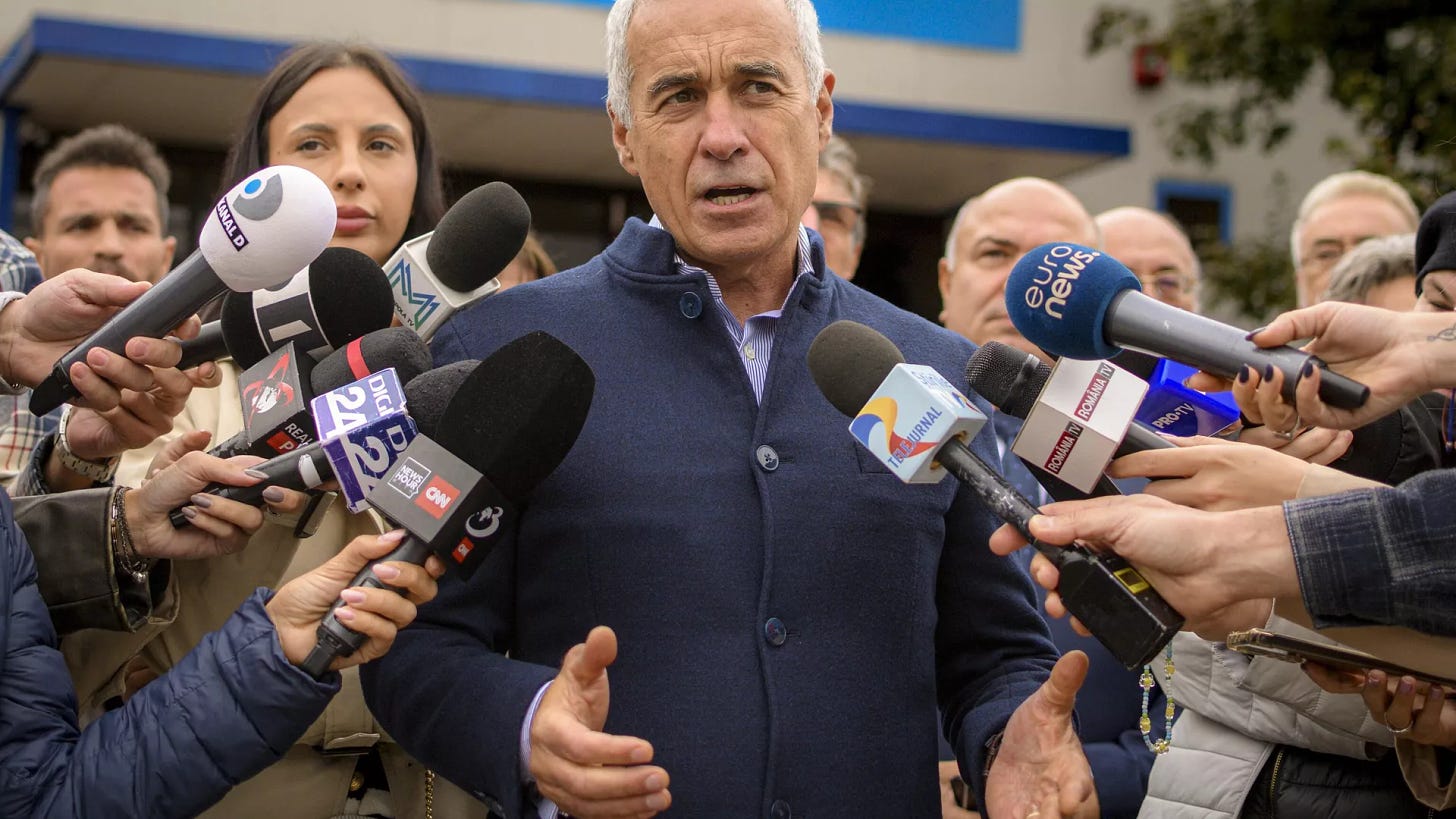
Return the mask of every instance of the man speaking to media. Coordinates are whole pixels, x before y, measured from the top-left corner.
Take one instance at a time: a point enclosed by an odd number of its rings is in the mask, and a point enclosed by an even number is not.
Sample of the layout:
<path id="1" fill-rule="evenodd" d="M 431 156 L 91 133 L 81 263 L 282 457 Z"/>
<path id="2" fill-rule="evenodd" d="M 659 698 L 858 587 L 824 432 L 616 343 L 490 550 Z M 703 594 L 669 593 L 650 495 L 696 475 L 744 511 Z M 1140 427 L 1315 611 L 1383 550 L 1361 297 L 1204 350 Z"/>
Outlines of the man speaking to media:
<path id="1" fill-rule="evenodd" d="M 944 729 L 991 817 L 1090 815 L 1097 809 L 1090 776 L 1070 715 L 1087 660 L 1074 652 L 1047 678 L 1055 657 L 1023 572 L 985 549 L 996 522 L 980 503 L 953 483 L 907 487 L 860 448 L 807 372 L 806 353 L 815 334 L 838 318 L 863 322 L 889 336 L 911 362 L 931 364 L 958 385 L 973 345 L 866 293 L 824 269 L 822 242 L 799 225 L 815 188 L 817 155 L 832 132 L 834 75 L 824 68 L 815 12 L 808 0 L 618 0 L 608 17 L 608 112 L 620 164 L 639 178 L 656 217 L 650 225 L 631 219 L 609 249 L 577 270 L 513 289 L 455 317 L 434 339 L 437 362 L 482 357 L 528 330 L 545 329 L 582 353 L 598 379 L 593 409 L 572 452 L 524 508 L 517 531 L 467 581 L 451 580 L 365 686 L 372 711 L 410 753 L 510 816 L 648 816 L 665 809 L 684 816 L 937 816 L 936 693 L 947 717 Z M 994 457 L 988 433 L 973 444 L 984 459 Z"/>

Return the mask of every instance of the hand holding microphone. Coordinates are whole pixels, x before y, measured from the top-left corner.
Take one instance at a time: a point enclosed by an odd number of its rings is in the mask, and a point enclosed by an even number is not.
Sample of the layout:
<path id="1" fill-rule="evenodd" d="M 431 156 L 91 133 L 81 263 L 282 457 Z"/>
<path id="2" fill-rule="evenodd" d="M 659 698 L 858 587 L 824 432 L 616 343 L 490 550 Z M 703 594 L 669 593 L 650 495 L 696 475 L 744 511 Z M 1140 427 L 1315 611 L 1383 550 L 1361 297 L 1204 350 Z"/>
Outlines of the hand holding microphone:
<path id="1" fill-rule="evenodd" d="M 508 343 L 472 369 L 445 407 L 438 427 L 450 439 L 438 442 L 424 435 L 416 436 L 368 494 L 369 504 L 410 533 L 388 559 L 421 564 L 431 552 L 448 556 L 465 572 L 473 572 L 495 544 L 513 533 L 524 502 L 566 456 L 575 443 L 589 411 L 595 383 L 594 374 L 578 354 L 549 334 L 537 331 Z M 318 645 L 302 668 L 317 675 L 338 656 L 347 655 L 359 647 L 361 636 L 334 618 L 326 616 L 318 631 Z M 356 578 L 354 585 L 379 587 L 382 580 L 367 569 Z"/>
<path id="2" fill-rule="evenodd" d="M 1371 401 L 1356 408 L 1328 399 L 1326 386 L 1333 374 L 1328 371 L 1311 372 L 1300 380 L 1291 397 L 1287 387 L 1284 393 L 1297 410 L 1300 422 L 1351 430 L 1395 411 L 1424 392 L 1456 385 L 1456 343 L 1456 328 L 1449 313 L 1400 313 L 1362 305 L 1328 302 L 1280 315 L 1266 327 L 1250 335 L 1252 342 L 1264 348 L 1311 337 L 1305 348 L 1344 375 L 1370 385 Z"/>
<path id="3" fill-rule="evenodd" d="M 1187 619 L 1182 628 L 1211 640 L 1223 640 L 1230 631 L 1262 624 L 1249 622 L 1246 602 L 1298 596 L 1300 592 L 1282 507 L 1268 506 L 1233 512 L 1208 512 L 1187 508 L 1144 494 L 1049 504 L 1029 520 L 1025 531 L 1013 525 L 1001 526 L 990 539 L 990 549 L 1004 556 L 1028 545 L 1027 533 L 1047 547 L 1071 547 L 1079 543 L 1122 556 L 1157 587 L 1159 593 Z M 1040 547 L 1030 566 L 1033 579 L 1048 591 L 1046 609 L 1053 616 L 1080 615 L 1064 598 L 1062 570 Z M 1238 532 L 1238 544 L 1230 544 L 1228 532 Z M 1084 623 L 1079 632 L 1096 636 Z"/>
<path id="4" fill-rule="evenodd" d="M 98 350 L 120 355 L 133 337 L 159 338 L 226 289 L 249 290 L 276 284 L 291 276 L 323 251 L 334 231 L 335 209 L 329 188 L 311 172 L 291 166 L 276 166 L 263 169 L 242 182 L 222 198 L 204 222 L 197 250 L 157 283 L 61 357 L 31 395 L 30 408 L 38 416 L 83 393 L 73 381 L 73 369 Z"/>
<path id="5" fill-rule="evenodd" d="M 6 379 L 19 384 L 34 385 L 43 380 L 58 358 L 122 309 L 136 301 L 151 288 L 148 283 L 127 281 L 112 275 L 77 269 L 40 283 L 32 292 L 0 309 L 0 355 L 4 362 Z M 179 353 L 177 342 L 163 338 L 131 338 L 124 355 L 97 353 L 75 368 L 78 404 L 100 410 L 112 409 L 120 401 L 122 389 L 146 390 L 152 387 L 152 367 L 174 367 Z M 189 316 L 171 330 L 180 337 L 189 337 L 197 332 L 197 320 Z"/>
<path id="6" fill-rule="evenodd" d="M 1348 411 L 1364 405 L 1370 389 L 1352 379 L 1326 370 L 1326 362 L 1311 352 L 1284 346 L 1257 346 L 1239 329 L 1159 302 L 1141 293 L 1139 281 L 1125 266 L 1099 251 L 1069 243 L 1050 243 L 1033 249 L 1014 265 L 1006 286 L 1006 306 L 1013 324 L 1025 338 L 1053 355 L 1086 360 L 1111 358 L 1125 348 L 1169 358 L 1224 378 L 1233 378 L 1247 366 L 1261 373 L 1268 367 L 1283 373 L 1282 392 L 1286 399 L 1294 398 L 1296 381 L 1310 378 L 1317 369 L 1322 371 L 1312 384 L 1324 401 Z M 1264 345 L 1274 345 L 1273 336 L 1265 336 Z M 1298 336 L 1284 335 L 1285 342 Z"/>
<path id="7" fill-rule="evenodd" d="M 958 427 L 957 418 L 986 420 L 950 385 L 928 368 L 907 367 L 895 345 L 873 329 L 850 321 L 838 321 L 821 331 L 809 349 L 809 371 L 830 403 L 853 420 L 849 431 L 904 481 L 933 482 L 950 473 L 980 498 L 988 510 L 1031 540 L 1029 524 L 1037 510 L 998 474 L 965 446 L 956 432 L 974 433 L 974 429 Z M 1172 637 L 1184 620 L 1137 571 L 1115 555 L 1095 553 L 1077 544 L 1062 549 L 1032 540 L 1031 545 L 1061 570 L 1060 588 L 1073 610 L 1117 659 L 1130 669 L 1146 664 Z"/>

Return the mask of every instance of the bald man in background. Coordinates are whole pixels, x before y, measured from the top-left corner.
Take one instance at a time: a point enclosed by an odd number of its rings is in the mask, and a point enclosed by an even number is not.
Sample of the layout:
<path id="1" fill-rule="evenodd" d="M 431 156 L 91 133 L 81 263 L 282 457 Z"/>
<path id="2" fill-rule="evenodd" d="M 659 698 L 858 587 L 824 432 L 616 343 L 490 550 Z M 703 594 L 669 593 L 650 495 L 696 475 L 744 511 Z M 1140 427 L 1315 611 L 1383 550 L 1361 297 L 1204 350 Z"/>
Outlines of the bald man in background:
<path id="1" fill-rule="evenodd" d="M 1102 236 L 1102 249 L 1130 269 L 1138 278 L 1146 294 L 1167 304 L 1195 313 L 1200 310 L 1199 293 L 1201 281 L 1201 266 L 1188 237 L 1181 227 L 1167 215 L 1143 207 L 1128 206 L 1110 209 L 1096 216 L 1094 221 Z"/>
<path id="2" fill-rule="evenodd" d="M 963 204 L 954 220 L 939 267 L 939 287 L 943 299 L 942 324 L 979 345 L 993 340 L 1025 350 L 1050 362 L 1051 358 L 1020 335 L 1009 319 L 1005 305 L 1005 286 L 1012 267 L 1030 250 L 1048 242 L 1070 242 L 1099 248 L 1102 244 L 1097 225 L 1080 201 L 1062 186 L 1043 178 L 1025 177 L 1004 181 Z M 1077 636 L 1064 620 L 1048 619 L 1057 650 L 1083 649 L 1090 657 L 1089 675 L 1077 699 L 1081 738 L 1092 770 L 1103 819 L 1135 816 L 1145 793 L 1154 755 L 1145 746 L 1138 724 L 1142 711 L 1138 673 L 1128 671 L 1094 639 Z M 1029 500 L 1039 505 L 1050 501 L 1010 448 L 1022 421 L 997 412 L 990 418 L 1003 473 Z M 1149 711 L 1158 723 L 1152 737 L 1160 737 L 1165 699 L 1156 687 L 1150 692 Z M 942 780 L 955 769 L 942 764 Z M 1030 561 L 1030 550 L 1022 550 L 1024 566 Z M 946 818 L 961 816 L 943 807 Z"/>

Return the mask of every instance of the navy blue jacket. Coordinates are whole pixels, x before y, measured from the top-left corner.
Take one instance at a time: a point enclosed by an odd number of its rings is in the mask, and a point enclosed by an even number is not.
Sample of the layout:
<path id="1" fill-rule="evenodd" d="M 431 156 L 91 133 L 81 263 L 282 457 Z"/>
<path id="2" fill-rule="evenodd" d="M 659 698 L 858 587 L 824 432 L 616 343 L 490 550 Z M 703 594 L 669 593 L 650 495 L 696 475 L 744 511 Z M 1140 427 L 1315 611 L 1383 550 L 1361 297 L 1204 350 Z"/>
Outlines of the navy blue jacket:
<path id="1" fill-rule="evenodd" d="M 23 817 L 147 817 L 192 817 L 222 797 L 229 788 L 280 758 L 319 714 L 337 689 L 337 674 L 327 684 L 315 681 L 287 661 L 263 605 L 263 589 L 246 602 L 220 632 L 211 634 L 168 673 L 140 690 L 126 705 L 78 732 L 74 691 L 36 582 L 35 563 L 14 518 L 9 497 L 0 491 L 0 664 L 0 816 L 16 819 Z"/>
<path id="2" fill-rule="evenodd" d="M 647 738 L 672 778 L 673 816 L 938 816 L 936 695 L 946 710 L 946 733 L 979 793 L 984 744 L 1046 677 L 1055 657 L 1027 577 L 1013 561 L 991 555 L 985 542 L 999 523 L 951 478 L 932 486 L 902 484 L 854 441 L 845 418 L 819 393 L 805 365 L 808 346 L 820 330 L 839 318 L 867 323 L 896 342 L 909 362 L 929 364 L 960 387 L 973 345 L 826 272 L 817 236 L 812 254 L 816 274 L 797 280 L 779 320 L 760 406 L 703 277 L 674 271 L 672 237 L 633 219 L 605 252 L 582 267 L 496 295 L 453 319 L 435 338 L 436 363 L 482 357 L 529 330 L 546 329 L 580 353 L 597 376 L 593 407 L 574 449 L 525 506 L 516 537 L 494 550 L 468 584 L 450 575 L 388 657 L 362 674 L 370 711 L 418 759 L 515 817 L 524 811 L 517 738 L 530 703 L 567 651 L 599 623 L 613 627 L 620 641 L 606 731 Z M 996 458 L 989 430 L 972 444 L 987 461 Z"/>

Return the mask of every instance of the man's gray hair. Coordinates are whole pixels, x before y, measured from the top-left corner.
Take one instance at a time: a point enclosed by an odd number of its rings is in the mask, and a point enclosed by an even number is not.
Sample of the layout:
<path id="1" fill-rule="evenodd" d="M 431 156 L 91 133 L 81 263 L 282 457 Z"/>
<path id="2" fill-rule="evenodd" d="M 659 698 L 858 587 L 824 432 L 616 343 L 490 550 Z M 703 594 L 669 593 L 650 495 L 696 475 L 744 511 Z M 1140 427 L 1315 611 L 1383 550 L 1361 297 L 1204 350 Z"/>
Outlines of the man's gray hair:
<path id="1" fill-rule="evenodd" d="M 1414 278 L 1416 274 L 1414 233 L 1372 238 L 1362 242 L 1342 258 L 1332 271 L 1323 300 L 1364 304 L 1371 289 L 1402 277 Z"/>
<path id="2" fill-rule="evenodd" d="M 1334 200 L 1355 195 L 1367 195 L 1385 199 L 1399 211 L 1408 223 L 1410 230 L 1414 231 L 1418 225 L 1420 214 L 1408 192 L 1398 183 L 1389 177 L 1364 171 L 1356 170 L 1332 174 L 1313 186 L 1301 202 L 1290 233 L 1291 259 L 1296 270 L 1301 266 L 1299 235 L 1306 221 L 1314 210 Z"/>
<path id="3" fill-rule="evenodd" d="M 854 242 L 861 243 L 865 240 L 867 225 L 866 215 L 869 192 L 873 181 L 867 176 L 858 172 L 858 157 L 853 148 L 840 136 L 832 135 L 819 155 L 818 167 L 843 182 L 854 204 L 858 206 L 859 211 L 852 237 Z"/>
<path id="4" fill-rule="evenodd" d="M 606 45 L 608 90 L 606 105 L 626 129 L 633 124 L 629 95 L 634 69 L 628 62 L 626 44 L 627 32 L 635 7 L 645 0 L 616 0 L 607 16 Z M 795 50 L 802 60 L 811 94 L 816 101 L 826 70 L 817 15 L 811 0 L 784 0 L 797 32 Z"/>

